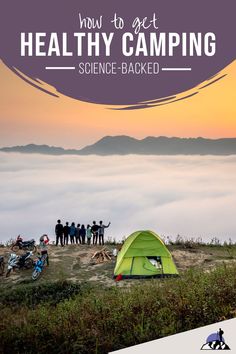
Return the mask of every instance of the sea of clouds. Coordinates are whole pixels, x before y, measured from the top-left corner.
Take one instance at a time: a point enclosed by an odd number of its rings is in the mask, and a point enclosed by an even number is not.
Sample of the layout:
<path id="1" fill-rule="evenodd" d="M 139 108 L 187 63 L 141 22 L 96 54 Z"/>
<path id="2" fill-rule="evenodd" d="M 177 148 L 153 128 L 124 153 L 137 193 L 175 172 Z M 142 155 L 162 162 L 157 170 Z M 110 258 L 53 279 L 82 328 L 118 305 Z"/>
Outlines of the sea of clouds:
<path id="1" fill-rule="evenodd" d="M 162 235 L 170 236 L 174 239 L 179 234 L 184 237 L 201 237 L 207 241 L 214 237 L 224 240 L 233 239 L 236 243 L 236 218 L 235 214 L 236 196 L 236 156 L 221 157 L 215 156 L 137 156 L 133 155 L 100 157 L 96 156 L 60 156 L 28 155 L 12 153 L 0 153 L 0 184 L 1 188 L 0 209 L 0 241 L 4 242 L 20 234 L 24 235 L 25 239 L 32 238 L 38 239 L 43 233 L 47 233 L 53 241 L 55 221 L 59 218 L 64 222 L 66 221 L 85 224 L 101 220 L 105 223 L 111 222 L 110 228 L 106 230 L 106 237 L 121 239 L 137 229 L 151 229 Z"/>

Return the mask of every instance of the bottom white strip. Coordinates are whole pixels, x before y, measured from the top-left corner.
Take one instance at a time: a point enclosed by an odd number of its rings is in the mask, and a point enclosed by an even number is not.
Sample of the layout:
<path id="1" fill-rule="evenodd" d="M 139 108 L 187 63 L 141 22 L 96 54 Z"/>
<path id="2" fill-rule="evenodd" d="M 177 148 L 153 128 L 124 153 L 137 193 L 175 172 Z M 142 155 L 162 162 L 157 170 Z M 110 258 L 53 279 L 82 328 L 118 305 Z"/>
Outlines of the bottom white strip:
<path id="1" fill-rule="evenodd" d="M 213 351 L 225 349 L 228 347 L 231 349 L 225 352 L 231 354 L 236 353 L 236 318 L 233 319 L 224 321 L 185 332 L 163 338 L 117 351 L 113 351 L 112 353 L 129 354 L 159 354 L 157 353 L 164 354 L 203 354 L 205 350 L 213 350 Z M 224 333 L 220 332 L 223 338 L 219 348 L 219 336 L 220 328 Z M 222 345 L 224 341 L 227 346 Z"/>

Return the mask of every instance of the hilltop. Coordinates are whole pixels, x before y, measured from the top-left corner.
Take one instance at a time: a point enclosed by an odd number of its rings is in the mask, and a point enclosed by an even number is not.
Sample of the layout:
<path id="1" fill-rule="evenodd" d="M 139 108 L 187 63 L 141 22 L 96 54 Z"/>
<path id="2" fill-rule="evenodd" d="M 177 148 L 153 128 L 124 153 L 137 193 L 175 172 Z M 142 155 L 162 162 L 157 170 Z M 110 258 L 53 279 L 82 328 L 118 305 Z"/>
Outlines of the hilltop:
<path id="1" fill-rule="evenodd" d="M 35 353 L 42 354 L 46 352 L 55 353 L 103 354 L 144 342 L 164 337 L 231 318 L 236 316 L 236 284 L 235 280 L 236 268 L 236 245 L 206 245 L 186 243 L 168 246 L 171 251 L 180 273 L 180 277 L 163 279 L 135 280 L 137 279 L 115 282 L 112 278 L 115 260 L 101 264 L 91 264 L 91 255 L 102 247 L 96 246 L 69 246 L 62 248 L 53 245 L 49 247 L 50 257 L 50 266 L 44 270 L 41 278 L 36 282 L 32 282 L 31 277 L 32 270 L 17 272 L 8 278 L 0 277 L 0 315 L 2 319 L 0 335 L 0 353 Z M 1 248 L 0 254 L 10 252 L 9 248 Z M 110 251 L 114 245 L 105 245 Z"/>
<path id="2" fill-rule="evenodd" d="M 74 245 L 69 245 L 64 247 L 51 245 L 49 247 L 50 267 L 46 267 L 41 277 L 38 282 L 41 283 L 49 281 L 57 281 L 61 279 L 74 282 L 87 282 L 95 285 L 99 285 L 111 287 L 115 285 L 113 274 L 116 259 L 113 256 L 111 261 L 97 264 L 91 259 L 94 253 L 102 249 L 102 246 Z M 183 245 L 172 245 L 168 247 L 171 252 L 176 265 L 181 274 L 191 267 L 196 268 L 200 268 L 206 271 L 214 268 L 223 262 L 232 263 L 236 260 L 236 246 L 210 246 L 204 245 L 188 248 Z M 4 276 L 0 277 L 0 285 L 6 287 L 19 284 L 26 281 L 31 283 L 31 278 L 32 270 L 17 270 L 7 278 Z M 7 248 L 0 248 L 0 255 L 5 255 L 5 261 L 7 263 L 8 255 L 13 252 Z M 119 283 L 121 287 L 137 283 L 137 280 L 126 280 Z M 111 252 L 117 246 L 105 245 L 106 249 Z M 143 280 L 138 281 L 142 284 Z"/>

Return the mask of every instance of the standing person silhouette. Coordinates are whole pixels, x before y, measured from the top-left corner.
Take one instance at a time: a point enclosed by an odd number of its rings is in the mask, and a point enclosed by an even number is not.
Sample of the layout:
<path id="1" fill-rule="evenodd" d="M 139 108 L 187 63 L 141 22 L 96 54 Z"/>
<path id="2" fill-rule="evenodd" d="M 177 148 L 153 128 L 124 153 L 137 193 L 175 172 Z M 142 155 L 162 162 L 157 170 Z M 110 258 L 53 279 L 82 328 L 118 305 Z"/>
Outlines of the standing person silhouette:
<path id="1" fill-rule="evenodd" d="M 68 238 L 70 230 L 69 224 L 67 221 L 66 224 L 63 228 L 64 240 L 64 245 L 68 245 Z"/>
<path id="2" fill-rule="evenodd" d="M 80 224 L 77 224 L 75 237 L 76 239 L 76 244 L 79 244 L 77 243 L 81 244 L 80 229 Z"/>
<path id="3" fill-rule="evenodd" d="M 109 227 L 111 223 L 109 221 L 108 225 L 104 225 L 102 220 L 101 222 L 100 220 L 99 225 L 99 232 L 98 230 L 99 236 L 99 245 L 104 245 L 104 238 L 105 228 L 108 228 Z"/>
<path id="4" fill-rule="evenodd" d="M 220 342 L 223 342 L 223 335 L 224 333 L 222 329 L 220 328 L 218 333 Z"/>
<path id="5" fill-rule="evenodd" d="M 86 230 L 84 224 L 83 224 L 80 229 L 80 233 L 81 243 L 84 244 L 85 244 Z"/>
<path id="6" fill-rule="evenodd" d="M 70 240 L 71 244 L 74 244 L 75 242 L 76 229 L 75 224 L 76 223 L 72 222 L 70 228 Z"/>
<path id="7" fill-rule="evenodd" d="M 96 223 L 96 221 L 93 221 L 93 225 L 92 225 L 91 229 L 93 236 L 93 244 L 97 245 L 98 237 L 98 233 L 99 227 Z"/>
<path id="8" fill-rule="evenodd" d="M 91 244 L 91 240 L 92 234 L 91 227 L 88 223 L 86 231 L 87 243 L 89 246 Z"/>
<path id="9" fill-rule="evenodd" d="M 60 239 L 61 246 L 63 247 L 63 225 L 61 224 L 61 220 L 57 220 L 57 223 L 55 227 L 56 241 L 56 245 L 57 247 Z"/>

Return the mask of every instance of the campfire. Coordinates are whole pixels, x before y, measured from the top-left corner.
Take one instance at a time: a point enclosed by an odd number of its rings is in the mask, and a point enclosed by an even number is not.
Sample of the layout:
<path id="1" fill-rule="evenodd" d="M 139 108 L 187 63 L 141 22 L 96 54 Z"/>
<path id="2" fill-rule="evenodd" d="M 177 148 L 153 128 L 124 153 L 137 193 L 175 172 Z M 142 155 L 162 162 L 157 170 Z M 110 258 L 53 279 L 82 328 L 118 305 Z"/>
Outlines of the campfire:
<path id="1" fill-rule="evenodd" d="M 98 251 L 97 251 L 92 255 L 91 260 L 91 261 L 95 262 L 95 264 L 103 263 L 106 262 L 111 261 L 110 251 L 108 249 L 104 248 L 102 250 Z"/>

